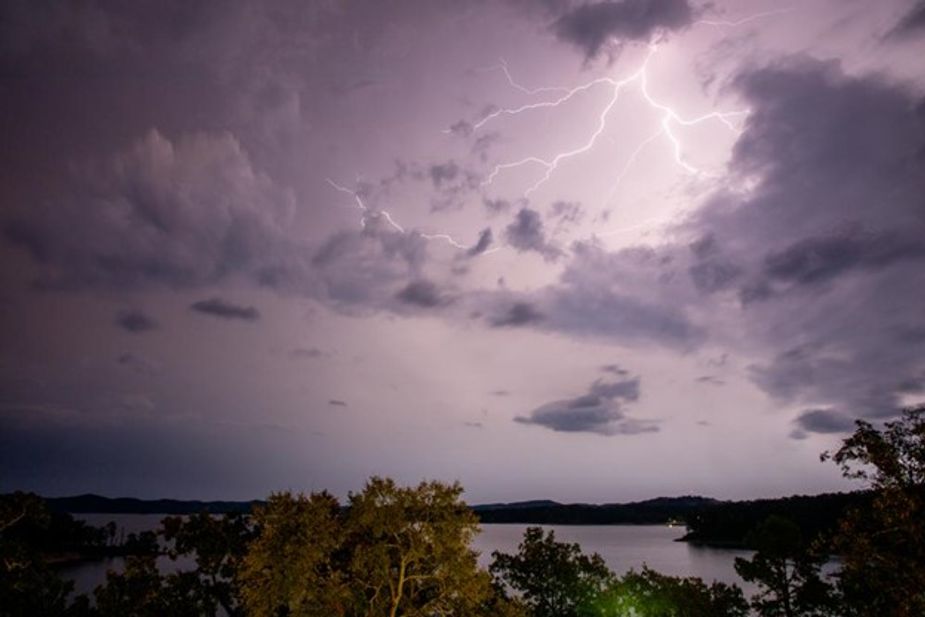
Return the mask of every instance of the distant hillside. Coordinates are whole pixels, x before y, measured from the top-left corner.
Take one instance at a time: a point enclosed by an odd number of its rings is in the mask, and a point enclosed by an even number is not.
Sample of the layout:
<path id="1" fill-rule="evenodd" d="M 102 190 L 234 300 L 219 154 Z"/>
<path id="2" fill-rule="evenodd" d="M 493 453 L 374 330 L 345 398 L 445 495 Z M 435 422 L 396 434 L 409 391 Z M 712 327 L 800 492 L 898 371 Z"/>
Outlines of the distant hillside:
<path id="1" fill-rule="evenodd" d="M 482 523 L 490 524 L 577 525 L 658 524 L 674 523 L 687 525 L 688 533 L 682 540 L 695 543 L 726 546 L 744 546 L 749 531 L 773 513 L 794 520 L 808 539 L 832 531 L 845 510 L 854 507 L 868 507 L 872 496 L 870 492 L 855 492 L 744 501 L 722 501 L 698 496 L 664 497 L 624 504 L 564 504 L 549 500 L 542 500 L 474 505 L 472 509 Z M 108 498 L 92 494 L 70 497 L 47 499 L 50 508 L 55 511 L 73 513 L 99 513 L 186 514 L 202 512 L 219 513 L 248 512 L 262 501 L 190 501 L 166 499 L 148 500 L 129 498 Z"/>
<path id="2" fill-rule="evenodd" d="M 109 498 L 92 494 L 86 494 L 77 496 L 45 499 L 53 511 L 73 513 L 152 514 L 186 514 L 203 512 L 220 513 L 249 512 L 253 505 L 261 502 L 177 500 L 169 499 L 146 500 L 131 498 Z"/>
<path id="3" fill-rule="evenodd" d="M 473 509 L 483 523 L 507 523 L 575 525 L 642 524 L 664 524 L 674 521 L 685 521 L 689 516 L 720 503 L 713 499 L 694 496 L 684 496 L 675 498 L 664 497 L 638 502 L 622 504 L 563 504 L 549 501 L 523 502 L 508 504 L 490 504 L 486 506 L 474 506 Z"/>
<path id="4" fill-rule="evenodd" d="M 514 510 L 534 508 L 545 507 L 554 507 L 563 505 L 550 500 L 532 500 L 527 501 L 508 503 L 500 503 L 482 504 L 471 506 L 474 511 L 481 512 L 499 510 Z"/>
<path id="5" fill-rule="evenodd" d="M 838 521 L 849 509 L 856 508 L 862 509 L 869 508 L 874 495 L 871 491 L 857 491 L 849 493 L 833 493 L 808 496 L 798 495 L 784 498 L 729 502 L 719 502 L 712 507 L 691 514 L 687 519 L 688 534 L 682 540 L 694 543 L 731 546 L 747 546 L 746 537 L 749 532 L 771 515 L 777 515 L 790 519 L 799 526 L 805 539 L 823 538 L 835 529 Z"/>

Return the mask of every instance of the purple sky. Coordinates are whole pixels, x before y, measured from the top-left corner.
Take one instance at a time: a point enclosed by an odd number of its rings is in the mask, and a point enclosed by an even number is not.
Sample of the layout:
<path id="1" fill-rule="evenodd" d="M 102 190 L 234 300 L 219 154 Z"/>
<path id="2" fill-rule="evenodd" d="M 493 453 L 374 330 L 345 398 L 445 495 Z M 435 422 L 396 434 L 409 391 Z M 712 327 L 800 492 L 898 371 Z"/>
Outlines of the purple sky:
<path id="1" fill-rule="evenodd" d="M 221 3 L 13 0 L 0 9 L 0 490 L 192 498 L 254 498 L 278 489 L 355 491 L 370 474 L 462 481 L 472 502 L 537 498 L 602 502 L 694 493 L 733 499 L 848 488 L 818 454 L 838 443 L 858 417 L 881 422 L 925 395 L 925 3 L 906 0 L 700 1 L 679 0 L 454 2 L 439 0 L 344 2 L 230 0 Z"/>

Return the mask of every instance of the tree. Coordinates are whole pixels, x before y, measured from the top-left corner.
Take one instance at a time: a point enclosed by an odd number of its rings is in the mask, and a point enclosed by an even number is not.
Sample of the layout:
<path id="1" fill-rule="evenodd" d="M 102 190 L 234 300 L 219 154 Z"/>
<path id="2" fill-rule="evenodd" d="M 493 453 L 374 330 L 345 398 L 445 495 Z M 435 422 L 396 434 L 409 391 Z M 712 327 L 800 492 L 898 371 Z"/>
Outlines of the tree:
<path id="1" fill-rule="evenodd" d="M 350 495 L 348 507 L 342 508 L 335 498 L 325 493 L 294 496 L 288 493 L 272 495 L 266 506 L 255 513 L 256 537 L 249 547 L 240 572 L 242 596 L 247 612 L 258 617 L 279 616 L 410 617 L 516 615 L 516 607 L 496 596 L 489 575 L 477 567 L 476 554 L 468 547 L 478 529 L 476 517 L 461 500 L 462 489 L 458 484 L 448 485 L 436 482 L 424 482 L 415 487 L 398 487 L 392 480 L 371 478 L 362 492 Z"/>
<path id="2" fill-rule="evenodd" d="M 477 567 L 476 553 L 470 549 L 470 543 L 478 531 L 477 518 L 461 499 L 462 487 L 457 483 L 448 485 L 437 482 L 423 482 L 416 487 L 398 487 L 392 480 L 373 477 L 362 492 L 350 496 L 347 526 L 347 546 L 350 553 L 349 569 L 354 591 L 363 615 L 379 616 L 429 617 L 435 615 L 474 615 L 492 597 L 491 578 Z"/>
<path id="3" fill-rule="evenodd" d="M 127 557 L 124 571 L 120 573 L 109 571 L 105 585 L 98 586 L 94 593 L 96 601 L 95 611 L 90 614 L 96 617 L 160 617 L 166 615 L 178 617 L 199 617 L 216 614 L 216 602 L 199 582 L 198 576 L 192 572 L 180 572 L 164 575 L 159 572 L 154 554 Z"/>
<path id="4" fill-rule="evenodd" d="M 613 583 L 588 606 L 579 611 L 582 617 L 747 617 L 749 606 L 738 586 L 715 582 L 707 586 L 701 579 L 694 577 L 682 578 L 663 575 L 644 566 L 641 572 L 631 571 Z"/>
<path id="5" fill-rule="evenodd" d="M 68 597 L 73 590 L 73 583 L 59 579 L 48 566 L 42 553 L 41 539 L 51 528 L 52 516 L 43 501 L 36 495 L 18 492 L 0 497 L 0 616 L 17 616 L 41 615 L 51 617 L 72 614 L 85 605 L 81 602 L 79 607 L 69 606 Z"/>
<path id="6" fill-rule="evenodd" d="M 253 516 L 256 536 L 249 546 L 239 572 L 242 600 L 248 614 L 257 617 L 273 617 L 278 616 L 309 617 L 317 615 L 347 615 L 349 593 L 341 554 L 344 540 L 343 519 L 340 506 L 334 497 L 325 492 L 304 496 L 286 492 L 271 495 L 265 506 L 256 509 Z"/>
<path id="7" fill-rule="evenodd" d="M 847 613 L 851 615 L 889 615 L 897 617 L 925 616 L 925 404 L 904 409 L 900 420 L 886 423 L 881 431 L 866 421 L 858 421 L 856 430 L 835 453 L 823 452 L 822 459 L 835 461 L 846 477 L 865 481 L 875 494 L 871 508 L 852 510 L 845 516 L 832 542 L 834 550 L 843 558 L 838 578 Z"/>
<path id="8" fill-rule="evenodd" d="M 578 544 L 563 543 L 556 541 L 554 532 L 550 530 L 546 535 L 540 527 L 528 527 L 516 555 L 494 552 L 490 570 L 501 586 L 506 586 L 516 591 L 534 617 L 575 617 L 581 614 L 582 609 L 593 605 L 598 597 L 615 579 L 599 554 L 584 555 Z"/>
<path id="9" fill-rule="evenodd" d="M 228 617 L 243 615 L 237 575 L 253 533 L 246 517 L 240 514 L 228 514 L 220 517 L 203 512 L 189 517 L 167 517 L 162 522 L 162 535 L 169 545 L 168 555 L 174 560 L 180 555 L 190 555 L 195 559 L 196 567 L 191 574 L 206 596 L 222 608 Z"/>
<path id="10" fill-rule="evenodd" d="M 799 527 L 788 519 L 774 515 L 769 517 L 747 537 L 747 544 L 757 549 L 753 559 L 735 558 L 735 570 L 745 581 L 758 583 L 761 590 L 753 597 L 752 606 L 762 617 L 816 617 L 830 614 L 832 602 L 830 586 L 821 578 L 820 568 L 826 557 L 816 553 L 803 539 Z"/>

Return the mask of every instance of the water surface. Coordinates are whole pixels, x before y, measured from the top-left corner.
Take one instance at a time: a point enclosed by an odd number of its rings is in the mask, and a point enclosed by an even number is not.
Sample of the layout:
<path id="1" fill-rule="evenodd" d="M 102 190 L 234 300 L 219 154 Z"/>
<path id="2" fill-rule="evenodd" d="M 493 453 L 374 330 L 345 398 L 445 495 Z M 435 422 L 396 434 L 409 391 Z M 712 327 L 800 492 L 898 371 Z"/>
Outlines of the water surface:
<path id="1" fill-rule="evenodd" d="M 755 587 L 743 583 L 734 570 L 734 557 L 740 556 L 750 557 L 751 551 L 707 548 L 675 541 L 686 533 L 684 528 L 655 525 L 610 525 L 606 526 L 542 526 L 554 531 L 557 541 L 578 543 L 586 553 L 595 552 L 601 555 L 610 569 L 621 575 L 632 569 L 640 570 L 644 564 L 661 573 L 676 576 L 696 576 L 707 582 L 716 581 L 739 584 L 749 594 Z M 514 524 L 485 524 L 472 547 L 480 553 L 479 562 L 483 567 L 489 566 L 492 551 L 515 553 L 528 525 Z M 119 572 L 125 567 L 123 558 L 110 558 L 105 560 L 81 562 L 60 569 L 62 576 L 75 580 L 75 588 L 78 593 L 91 593 L 96 586 L 104 582 L 108 570 Z M 125 534 L 157 529 L 164 515 L 156 514 L 81 514 L 74 517 L 99 527 L 113 520 Z M 162 556 L 157 563 L 163 572 L 193 567 L 190 559 L 174 561 Z"/>

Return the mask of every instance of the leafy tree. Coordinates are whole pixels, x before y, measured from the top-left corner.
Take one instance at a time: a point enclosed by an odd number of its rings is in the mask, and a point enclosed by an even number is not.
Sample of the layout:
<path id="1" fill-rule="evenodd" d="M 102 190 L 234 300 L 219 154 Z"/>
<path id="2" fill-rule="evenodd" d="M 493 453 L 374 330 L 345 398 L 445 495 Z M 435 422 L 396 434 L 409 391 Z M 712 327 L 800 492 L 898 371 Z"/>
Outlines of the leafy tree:
<path id="1" fill-rule="evenodd" d="M 208 595 L 194 572 L 180 572 L 164 575 L 159 572 L 154 554 L 127 557 L 125 570 L 121 573 L 109 571 L 106 583 L 95 590 L 96 610 L 91 614 L 95 617 L 159 617 L 167 615 L 174 617 L 197 617 L 216 614 L 216 600 Z"/>
<path id="2" fill-rule="evenodd" d="M 701 579 L 693 577 L 682 578 L 663 575 L 644 566 L 641 572 L 632 571 L 613 583 L 588 606 L 581 609 L 580 614 L 586 617 L 747 617 L 749 606 L 738 586 L 715 582 L 708 586 Z"/>
<path id="3" fill-rule="evenodd" d="M 511 555 L 495 551 L 490 570 L 500 584 L 516 591 L 534 617 L 575 617 L 580 615 L 583 607 L 592 606 L 598 597 L 615 579 L 599 554 L 586 555 L 581 552 L 580 545 L 558 542 L 552 530 L 545 534 L 539 527 L 531 527 L 526 530 L 517 554 Z"/>
<path id="4" fill-rule="evenodd" d="M 68 596 L 74 590 L 71 581 L 61 581 L 48 566 L 37 538 L 48 532 L 52 525 L 52 516 L 43 501 L 35 495 L 18 492 L 0 497 L 0 615 L 14 617 L 39 615 L 51 617 L 73 614 L 86 606 L 82 599 L 77 607 L 69 605 Z"/>
<path id="5" fill-rule="evenodd" d="M 388 479 L 372 478 L 361 493 L 351 495 L 347 509 L 342 509 L 335 498 L 325 493 L 294 496 L 288 493 L 272 495 L 266 506 L 255 513 L 256 538 L 252 541 L 240 572 L 243 601 L 248 613 L 259 617 L 276 615 L 368 617 L 414 617 L 488 615 L 515 615 L 517 607 L 496 596 L 487 573 L 478 569 L 475 553 L 468 547 L 478 528 L 474 515 L 461 500 L 462 487 L 427 481 L 415 487 L 400 487 Z"/>
<path id="6" fill-rule="evenodd" d="M 833 459 L 846 477 L 865 481 L 876 494 L 871 508 L 854 509 L 847 514 L 833 540 L 833 548 L 842 558 L 842 567 L 839 573 L 839 586 L 844 597 L 846 615 L 889 615 L 897 617 L 920 617 L 925 614 L 925 405 L 905 409 L 899 420 L 886 423 L 881 431 L 866 421 L 858 421 L 856 430 L 834 454 L 823 453 L 823 460 Z"/>
<path id="7" fill-rule="evenodd" d="M 162 534 L 170 546 L 168 554 L 174 560 L 180 555 L 193 555 L 197 567 L 191 573 L 207 597 L 212 598 L 216 604 L 222 608 L 228 617 L 243 615 L 237 574 L 253 532 L 246 518 L 240 514 L 230 514 L 220 517 L 203 512 L 189 517 L 168 517 L 162 521 Z"/>
<path id="8" fill-rule="evenodd" d="M 265 506 L 257 508 L 253 516 L 257 535 L 249 547 L 240 570 L 241 594 L 248 614 L 257 617 L 283 616 L 346 615 L 349 595 L 341 554 L 344 541 L 343 519 L 340 506 L 334 497 L 325 492 L 304 496 L 287 492 L 271 495 Z"/>
<path id="9" fill-rule="evenodd" d="M 478 531 L 477 518 L 461 499 L 462 487 L 457 483 L 448 485 L 437 482 L 424 482 L 415 487 L 398 487 L 392 480 L 373 477 L 362 492 L 350 496 L 347 526 L 347 547 L 350 553 L 349 570 L 360 614 L 414 617 L 428 617 L 434 615 L 475 615 L 492 595 L 491 579 L 486 573 L 478 569 L 475 552 L 468 547 Z"/>
<path id="10" fill-rule="evenodd" d="M 817 554 L 804 542 L 799 527 L 790 520 L 777 516 L 770 516 L 746 540 L 758 550 L 752 559 L 736 558 L 735 569 L 745 581 L 758 583 L 761 589 L 752 601 L 753 608 L 764 617 L 816 617 L 830 614 L 832 600 L 830 586 L 820 577 L 820 568 L 826 557 Z"/>

